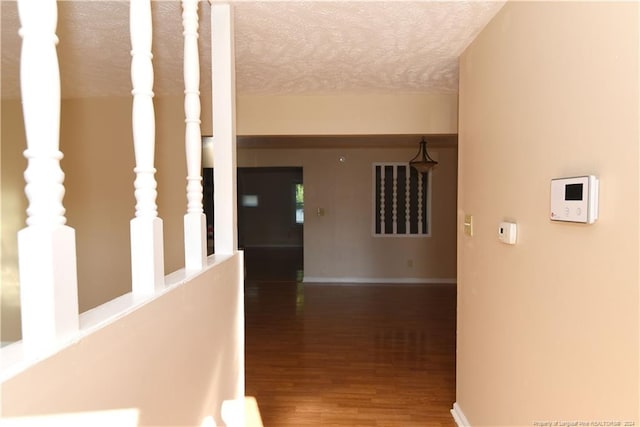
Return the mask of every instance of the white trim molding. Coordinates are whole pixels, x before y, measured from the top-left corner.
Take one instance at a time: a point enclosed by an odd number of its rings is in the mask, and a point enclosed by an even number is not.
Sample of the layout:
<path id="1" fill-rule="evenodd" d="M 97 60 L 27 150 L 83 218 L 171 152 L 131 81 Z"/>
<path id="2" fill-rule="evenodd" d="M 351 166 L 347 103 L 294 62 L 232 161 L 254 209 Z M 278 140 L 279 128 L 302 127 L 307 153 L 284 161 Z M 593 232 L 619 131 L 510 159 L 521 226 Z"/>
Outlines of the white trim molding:
<path id="1" fill-rule="evenodd" d="M 456 401 L 453 405 L 453 407 L 450 411 L 458 427 L 471 427 L 470 423 L 469 422 Z"/>
<path id="2" fill-rule="evenodd" d="M 454 278 L 379 278 L 357 277 L 315 277 L 305 276 L 302 282 L 311 284 L 315 283 L 320 284 L 456 284 L 457 280 Z"/>
<path id="3" fill-rule="evenodd" d="M 237 160 L 236 117 L 234 29 L 233 7 L 227 3 L 211 2 L 211 45 L 212 105 L 212 125 L 215 130 L 213 137 L 214 165 L 214 182 L 225 184 L 215 186 L 214 203 L 214 227 L 215 231 L 214 250 L 215 254 L 234 254 L 237 250 Z"/>

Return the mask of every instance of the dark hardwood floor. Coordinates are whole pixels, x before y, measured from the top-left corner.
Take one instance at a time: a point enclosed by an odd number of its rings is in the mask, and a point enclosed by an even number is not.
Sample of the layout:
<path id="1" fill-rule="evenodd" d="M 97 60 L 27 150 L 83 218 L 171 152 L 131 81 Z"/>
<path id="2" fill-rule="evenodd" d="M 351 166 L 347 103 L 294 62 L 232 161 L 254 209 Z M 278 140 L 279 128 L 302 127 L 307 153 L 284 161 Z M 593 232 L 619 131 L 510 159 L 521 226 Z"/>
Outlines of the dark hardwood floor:
<path id="1" fill-rule="evenodd" d="M 246 395 L 256 397 L 264 425 L 268 427 L 293 426 L 456 426 L 449 412 L 455 399 L 455 331 L 456 291 L 454 285 L 307 285 L 296 282 L 297 255 L 271 254 L 263 257 L 249 251 L 247 255 L 247 278 L 245 286 L 246 318 Z"/>

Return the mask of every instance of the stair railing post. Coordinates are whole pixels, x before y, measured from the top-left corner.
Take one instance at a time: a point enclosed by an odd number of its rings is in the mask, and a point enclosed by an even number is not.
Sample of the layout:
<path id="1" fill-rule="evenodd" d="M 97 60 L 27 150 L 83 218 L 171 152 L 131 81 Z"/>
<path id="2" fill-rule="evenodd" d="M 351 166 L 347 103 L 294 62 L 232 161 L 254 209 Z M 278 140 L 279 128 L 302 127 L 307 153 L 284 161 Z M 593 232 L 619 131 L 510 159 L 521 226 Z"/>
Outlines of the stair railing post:
<path id="1" fill-rule="evenodd" d="M 163 225 L 162 220 L 158 217 L 156 201 L 157 195 L 154 162 L 155 138 L 155 121 L 153 99 L 153 86 L 154 76 L 152 62 L 152 24 L 150 0 L 130 0 L 130 31 L 132 48 L 131 52 L 132 60 L 131 71 L 133 103 L 132 115 L 133 140 L 136 165 L 134 170 L 136 177 L 134 182 L 136 203 L 135 210 L 135 218 L 130 221 L 131 239 L 132 289 L 134 296 L 146 297 L 152 295 L 164 286 L 164 268 Z"/>
<path id="2" fill-rule="evenodd" d="M 19 32 L 22 39 L 20 70 L 20 82 L 27 146 L 25 153 L 28 163 L 24 176 L 26 182 L 25 191 L 29 204 L 27 210 L 27 227 L 19 231 L 18 238 L 22 331 L 23 346 L 27 355 L 37 356 L 54 344 L 57 340 L 71 336 L 79 329 L 75 230 L 66 225 L 65 211 L 62 202 L 65 191 L 63 183 L 64 174 L 60 166 L 60 160 L 63 156 L 59 150 L 61 95 L 59 66 L 56 48 L 57 5 L 55 0 L 19 0 L 18 7 L 21 28 Z"/>
<path id="3" fill-rule="evenodd" d="M 206 217 L 203 211 L 202 165 L 202 155 L 201 120 L 199 56 L 198 47 L 198 0 L 182 0 L 182 15 L 184 42 L 184 72 L 185 94 L 184 104 L 185 112 L 185 144 L 187 167 L 187 212 L 184 217 L 185 270 L 201 270 L 206 264 L 207 251 L 206 230 Z"/>

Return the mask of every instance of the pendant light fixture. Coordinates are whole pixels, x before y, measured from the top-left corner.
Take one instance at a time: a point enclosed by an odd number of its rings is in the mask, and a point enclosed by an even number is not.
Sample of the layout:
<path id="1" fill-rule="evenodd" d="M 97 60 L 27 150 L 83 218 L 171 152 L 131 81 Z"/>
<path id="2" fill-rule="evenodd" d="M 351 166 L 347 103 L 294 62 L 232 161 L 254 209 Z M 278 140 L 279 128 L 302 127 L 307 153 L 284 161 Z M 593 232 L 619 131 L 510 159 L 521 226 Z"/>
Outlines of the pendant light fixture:
<path id="1" fill-rule="evenodd" d="M 427 142 L 424 136 L 423 136 L 420 143 L 420 147 L 419 151 L 413 159 L 409 162 L 411 166 L 417 170 L 418 172 L 423 174 L 428 172 L 432 168 L 438 164 L 438 162 L 432 159 L 428 154 L 426 146 Z"/>

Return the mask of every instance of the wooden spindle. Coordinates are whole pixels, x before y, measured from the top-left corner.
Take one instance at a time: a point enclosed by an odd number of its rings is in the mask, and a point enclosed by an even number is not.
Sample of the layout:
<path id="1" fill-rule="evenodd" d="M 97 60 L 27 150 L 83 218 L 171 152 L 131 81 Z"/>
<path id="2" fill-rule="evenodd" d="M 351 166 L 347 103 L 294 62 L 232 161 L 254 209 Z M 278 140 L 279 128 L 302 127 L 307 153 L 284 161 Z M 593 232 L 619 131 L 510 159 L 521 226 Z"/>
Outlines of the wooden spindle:
<path id="1" fill-rule="evenodd" d="M 164 285 L 163 227 L 161 219 L 157 215 L 156 197 L 157 197 L 154 162 L 155 138 L 155 122 L 153 100 L 153 82 L 154 78 L 152 62 L 152 25 L 150 0 L 130 0 L 130 22 L 132 66 L 131 71 L 133 103 L 132 114 L 133 137 L 136 166 L 134 170 L 136 177 L 134 184 L 136 201 L 135 218 L 131 220 L 132 289 L 135 296 L 150 296 Z"/>
<path id="2" fill-rule="evenodd" d="M 184 217 L 185 266 L 186 270 L 199 270 L 203 268 L 206 262 L 207 247 L 206 236 L 206 218 L 204 214 L 202 201 L 203 195 L 202 178 L 201 174 L 202 144 L 200 121 L 201 108 L 199 87 L 200 81 L 198 43 L 198 0 L 182 0 L 183 11 L 182 15 L 184 44 L 185 120 L 185 143 L 187 166 L 187 212 Z"/>
<path id="3" fill-rule="evenodd" d="M 26 183 L 25 191 L 29 204 L 27 211 L 27 226 L 18 233 L 19 264 L 23 344 L 28 355 L 36 355 L 59 339 L 74 334 L 78 329 L 78 305 L 75 231 L 66 225 L 65 210 L 62 203 L 65 190 L 63 184 L 64 174 L 60 166 L 62 154 L 59 150 L 60 108 L 60 75 L 56 47 L 57 5 L 55 0 L 44 0 L 37 2 L 29 0 L 19 0 L 18 5 L 22 42 L 20 71 L 21 89 L 27 148 L 24 154 L 29 163 L 24 175 Z"/>

